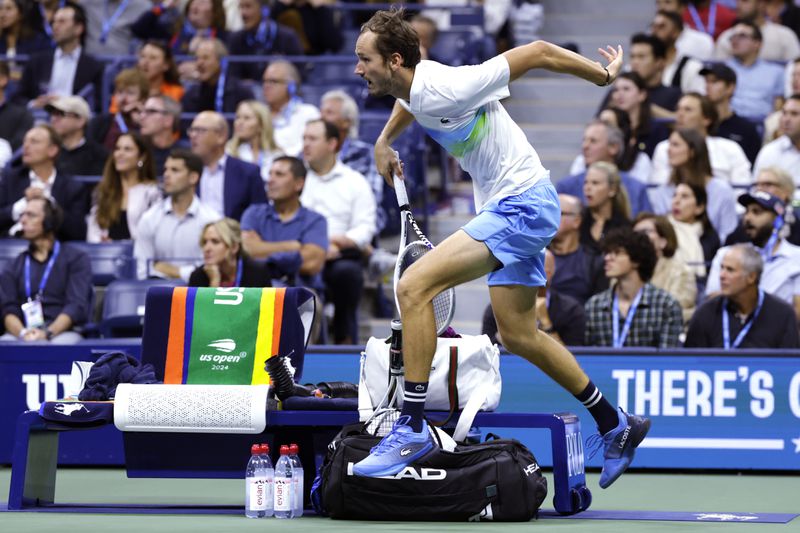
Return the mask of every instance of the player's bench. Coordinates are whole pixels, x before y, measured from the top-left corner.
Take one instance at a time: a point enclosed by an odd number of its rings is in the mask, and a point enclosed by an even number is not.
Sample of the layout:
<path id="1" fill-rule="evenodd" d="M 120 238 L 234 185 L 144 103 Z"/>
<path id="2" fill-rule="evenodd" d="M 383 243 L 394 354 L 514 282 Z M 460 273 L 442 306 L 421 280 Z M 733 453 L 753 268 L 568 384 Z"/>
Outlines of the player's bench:
<path id="1" fill-rule="evenodd" d="M 203 352 L 214 346 L 222 346 L 232 358 L 237 354 L 252 367 L 254 384 L 263 363 L 272 354 L 293 354 L 292 361 L 298 370 L 294 377 L 300 379 L 313 308 L 308 310 L 309 292 L 301 289 L 218 289 L 156 287 L 148 290 L 142 346 L 142 362 L 153 364 L 157 378 L 173 384 L 197 383 L 197 370 L 208 371 L 193 355 L 197 345 Z M 293 403 L 291 398 L 283 403 L 284 410 L 266 410 L 266 422 L 249 433 L 189 433 L 176 429 L 160 432 L 122 431 L 128 477 L 243 478 L 251 442 L 268 442 L 274 452 L 279 444 L 294 442 L 300 444 L 303 464 L 320 466 L 329 443 L 342 426 L 359 421 L 354 403 L 348 403 L 349 410 L 310 410 L 303 398 Z M 86 430 L 114 424 L 114 404 L 110 402 L 87 403 L 84 407 L 56 402 L 45 402 L 39 411 L 27 411 L 18 418 L 12 460 L 12 476 L 8 507 L 12 510 L 38 510 L 60 506 L 54 502 L 59 438 L 62 432 Z M 480 412 L 473 423 L 483 428 L 545 428 L 550 429 L 555 481 L 554 507 L 561 513 L 570 514 L 589 508 L 591 495 L 585 484 L 583 452 L 579 419 L 572 413 L 557 414 L 491 413 Z M 318 402 L 322 408 L 337 409 L 339 400 Z M 305 486 L 309 488 L 317 469 L 308 468 Z M 252 328 L 258 323 L 257 331 L 248 336 L 240 330 Z M 306 404 L 303 410 L 292 409 L 298 404 Z"/>
<path id="2" fill-rule="evenodd" d="M 308 487 L 327 450 L 327 445 L 341 427 L 358 421 L 358 411 L 284 411 L 267 412 L 267 429 L 261 435 L 243 434 L 152 433 L 123 432 L 128 477 L 185 478 L 243 478 L 250 444 L 256 441 L 281 442 L 300 441 L 306 465 L 313 458 L 316 469 L 306 469 Z M 17 423 L 8 506 L 8 510 L 31 511 L 47 509 L 71 509 L 73 505 L 55 502 L 56 476 L 59 438 L 63 431 L 91 430 L 113 422 L 113 404 L 107 403 L 104 416 L 99 416 L 94 425 L 82 427 L 47 420 L 36 411 L 28 411 L 20 415 Z M 479 412 L 473 422 L 482 428 L 544 428 L 550 431 L 553 462 L 554 508 L 561 514 L 573 514 L 587 509 L 591 503 L 591 493 L 585 483 L 582 439 L 578 417 L 572 413 L 544 414 Z M 130 506 L 130 512 L 142 511 L 142 506 Z M 444 413 L 431 413 L 436 418 Z"/>

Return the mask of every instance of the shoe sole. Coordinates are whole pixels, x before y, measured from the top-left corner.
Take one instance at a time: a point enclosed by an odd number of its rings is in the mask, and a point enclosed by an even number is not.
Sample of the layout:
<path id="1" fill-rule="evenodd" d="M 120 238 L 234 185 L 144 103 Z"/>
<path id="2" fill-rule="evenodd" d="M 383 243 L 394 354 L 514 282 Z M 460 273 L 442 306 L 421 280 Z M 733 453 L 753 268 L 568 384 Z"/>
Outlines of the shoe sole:
<path id="1" fill-rule="evenodd" d="M 407 462 L 394 464 L 382 470 L 370 472 L 360 471 L 358 464 L 353 466 L 353 474 L 363 477 L 382 477 L 395 475 L 401 471 L 414 461 L 423 457 L 432 451 L 434 447 L 433 443 L 429 442 L 425 447 L 409 457 Z"/>

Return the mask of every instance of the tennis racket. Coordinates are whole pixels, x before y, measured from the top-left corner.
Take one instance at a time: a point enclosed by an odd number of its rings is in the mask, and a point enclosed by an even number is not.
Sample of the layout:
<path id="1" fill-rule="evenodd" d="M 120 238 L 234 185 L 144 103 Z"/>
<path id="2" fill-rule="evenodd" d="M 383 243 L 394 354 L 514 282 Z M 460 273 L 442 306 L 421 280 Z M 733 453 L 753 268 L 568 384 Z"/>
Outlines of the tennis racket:
<path id="1" fill-rule="evenodd" d="M 393 176 L 393 182 L 398 202 L 401 212 L 401 237 L 397 261 L 394 273 L 394 287 L 395 301 L 399 314 L 400 309 L 397 297 L 397 287 L 400 279 L 406 270 L 434 247 L 430 240 L 422 232 L 412 214 L 404 181 L 397 176 Z M 455 305 L 455 292 L 453 288 L 449 288 L 435 296 L 432 301 L 437 335 L 441 335 L 449 326 L 453 318 Z M 410 231 L 416 239 L 412 242 L 408 242 Z"/>
<path id="2" fill-rule="evenodd" d="M 400 320 L 392 320 L 391 331 L 389 371 L 387 391 L 373 412 L 365 423 L 365 430 L 371 434 L 382 437 L 390 432 L 394 423 L 399 416 L 399 401 L 403 393 L 403 387 L 401 381 L 404 374 L 402 348 L 402 324 Z"/>

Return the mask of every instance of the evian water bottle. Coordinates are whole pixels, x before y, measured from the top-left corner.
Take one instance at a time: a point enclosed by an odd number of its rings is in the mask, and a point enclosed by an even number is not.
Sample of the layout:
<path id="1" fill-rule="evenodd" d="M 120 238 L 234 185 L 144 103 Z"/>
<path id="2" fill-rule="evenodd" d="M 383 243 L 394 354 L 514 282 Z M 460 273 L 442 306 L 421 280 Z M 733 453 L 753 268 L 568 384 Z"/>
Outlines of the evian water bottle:
<path id="1" fill-rule="evenodd" d="M 299 447 L 296 443 L 289 444 L 289 456 L 293 469 L 294 494 L 293 517 L 299 517 L 303 516 L 304 510 L 304 471 L 299 456 Z"/>
<path id="2" fill-rule="evenodd" d="M 268 483 L 267 471 L 263 460 L 261 456 L 261 447 L 257 444 L 253 444 L 251 448 L 251 457 L 248 462 L 246 470 L 246 491 L 245 514 L 248 518 L 263 518 L 267 516 L 267 511 L 268 505 L 267 501 Z"/>
<path id="3" fill-rule="evenodd" d="M 280 458 L 277 463 L 275 468 L 274 485 L 274 516 L 281 519 L 294 518 L 293 508 L 294 502 L 293 468 L 289 456 L 289 447 L 286 445 L 280 445 Z"/>
<path id="4" fill-rule="evenodd" d="M 274 482 L 274 469 L 269 455 L 270 451 L 269 445 L 263 442 L 260 446 L 260 456 L 263 462 L 267 478 L 267 489 L 265 494 L 267 506 L 266 511 L 266 517 L 272 517 L 274 513 L 274 498 L 273 494 Z"/>

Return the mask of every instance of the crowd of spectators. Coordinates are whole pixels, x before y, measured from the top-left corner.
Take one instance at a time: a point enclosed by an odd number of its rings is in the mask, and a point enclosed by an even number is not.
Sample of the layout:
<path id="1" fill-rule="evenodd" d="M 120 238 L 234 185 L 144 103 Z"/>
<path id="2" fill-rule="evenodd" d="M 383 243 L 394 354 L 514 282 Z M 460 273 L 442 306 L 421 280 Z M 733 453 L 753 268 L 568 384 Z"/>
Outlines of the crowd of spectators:
<path id="1" fill-rule="evenodd" d="M 295 0 L 0 0 L 0 165 L 0 233 L 29 241 L 29 247 L 0 277 L 5 339 L 73 341 L 90 318 L 93 294 L 85 254 L 70 242 L 131 241 L 137 278 L 159 277 L 202 286 L 306 286 L 330 307 L 330 342 L 358 343 L 359 310 L 369 261 L 377 256 L 378 236 L 387 223 L 383 181 L 376 171 L 372 146 L 359 136 L 359 113 L 365 106 L 364 95 L 332 85 L 314 104 L 302 99 L 309 66 L 291 56 L 344 52 L 345 32 L 330 2 Z M 562 207 L 561 226 L 547 253 L 548 282 L 539 299 L 539 327 L 568 344 L 675 347 L 685 338 L 687 346 L 798 347 L 796 314 L 800 309 L 800 223 L 792 211 L 800 181 L 800 19 L 795 3 L 769 0 L 656 0 L 649 30 L 631 34 L 627 65 L 584 130 L 582 146 L 566 176 L 554 176 Z M 513 3 L 488 4 L 480 56 L 489 57 L 513 40 Z M 432 12 L 413 15 L 424 57 L 436 60 L 435 41 L 446 20 Z M 794 335 L 768 335 L 764 330 L 792 323 Z M 322 65 L 350 76 L 348 63 Z M 484 316 L 485 328 L 492 333 L 491 309 Z M 238 55 L 273 57 L 243 62 Z"/>
<path id="2" fill-rule="evenodd" d="M 793 211 L 800 201 L 800 8 L 788 0 L 656 0 L 649 32 L 633 33 L 627 51 L 628 69 L 619 76 L 584 131 L 581 154 L 574 160 L 569 176 L 555 177 L 562 208 L 562 222 L 550 247 L 555 259 L 555 271 L 550 273 L 547 294 L 560 293 L 575 297 L 584 304 L 583 316 L 572 321 L 586 325 L 580 344 L 599 346 L 799 348 L 797 318 L 800 314 L 800 258 L 797 254 L 798 223 Z M 537 310 L 539 325 L 564 339 L 545 310 Z M 483 329 L 490 335 L 495 333 L 487 310 Z"/>

